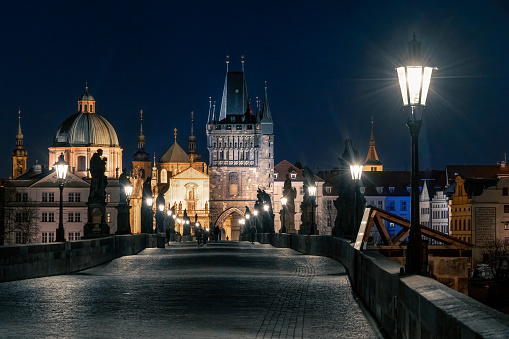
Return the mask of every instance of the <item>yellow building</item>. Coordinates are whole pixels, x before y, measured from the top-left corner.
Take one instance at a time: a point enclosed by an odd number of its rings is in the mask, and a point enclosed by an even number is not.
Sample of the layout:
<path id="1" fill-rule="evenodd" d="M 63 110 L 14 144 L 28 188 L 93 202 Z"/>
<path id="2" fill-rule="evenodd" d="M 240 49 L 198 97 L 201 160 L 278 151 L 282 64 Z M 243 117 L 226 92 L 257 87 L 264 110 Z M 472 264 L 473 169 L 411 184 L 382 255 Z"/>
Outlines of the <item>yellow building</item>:
<path id="1" fill-rule="evenodd" d="M 471 224 L 472 216 L 472 200 L 465 190 L 465 180 L 459 174 L 456 178 L 456 188 L 452 200 L 449 201 L 450 217 L 450 235 L 460 240 L 472 243 L 472 238 Z"/>

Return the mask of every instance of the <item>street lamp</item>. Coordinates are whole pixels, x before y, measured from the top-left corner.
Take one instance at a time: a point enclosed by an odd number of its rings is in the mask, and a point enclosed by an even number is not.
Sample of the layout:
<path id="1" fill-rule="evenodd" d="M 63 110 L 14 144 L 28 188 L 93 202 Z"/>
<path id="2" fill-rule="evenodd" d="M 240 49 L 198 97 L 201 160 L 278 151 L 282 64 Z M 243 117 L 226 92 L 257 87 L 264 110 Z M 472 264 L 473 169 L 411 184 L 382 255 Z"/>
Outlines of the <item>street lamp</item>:
<path id="1" fill-rule="evenodd" d="M 59 184 L 60 195 L 59 214 L 59 223 L 58 227 L 56 231 L 56 242 L 65 242 L 65 233 L 63 225 L 63 193 L 64 183 L 66 176 L 68 168 L 68 164 L 65 160 L 62 152 L 57 162 L 54 164 L 57 177 Z"/>
<path id="2" fill-rule="evenodd" d="M 282 208 L 282 224 L 283 224 L 281 228 L 281 233 L 286 233 L 285 215 L 286 213 L 285 209 L 287 201 L 287 198 L 283 197 L 281 198 Z"/>
<path id="3" fill-rule="evenodd" d="M 422 114 L 424 109 L 429 88 L 432 71 L 432 67 L 416 66 L 421 63 L 418 60 L 420 52 L 420 42 L 417 41 L 414 32 L 413 39 L 409 44 L 411 62 L 414 66 L 409 66 L 397 67 L 397 71 L 403 102 L 403 106 L 407 113 L 407 125 L 409 129 L 411 138 L 411 223 L 407 250 L 406 269 L 406 273 L 426 274 L 427 268 L 427 255 L 422 238 L 419 217 L 419 173 L 418 140 L 419 132 L 422 125 Z"/>
<path id="4" fill-rule="evenodd" d="M 358 227 L 358 219 L 357 221 L 358 213 L 358 200 L 357 198 L 358 184 L 360 180 L 362 175 L 363 167 L 362 165 L 355 164 L 351 165 L 350 164 L 350 169 L 352 178 L 354 185 L 354 216 L 353 220 L 354 224 L 353 230 L 353 240 L 355 241 L 357 233 Z"/>
<path id="5" fill-rule="evenodd" d="M 151 207 L 153 203 L 153 199 L 151 198 L 147 198 L 146 201 L 147 206 Z"/>
<path id="6" fill-rule="evenodd" d="M 311 196 L 312 210 L 312 217 L 310 231 L 309 235 L 314 235 L 315 225 L 315 202 L 316 190 L 316 186 L 308 186 L 308 191 L 310 198 Z"/>

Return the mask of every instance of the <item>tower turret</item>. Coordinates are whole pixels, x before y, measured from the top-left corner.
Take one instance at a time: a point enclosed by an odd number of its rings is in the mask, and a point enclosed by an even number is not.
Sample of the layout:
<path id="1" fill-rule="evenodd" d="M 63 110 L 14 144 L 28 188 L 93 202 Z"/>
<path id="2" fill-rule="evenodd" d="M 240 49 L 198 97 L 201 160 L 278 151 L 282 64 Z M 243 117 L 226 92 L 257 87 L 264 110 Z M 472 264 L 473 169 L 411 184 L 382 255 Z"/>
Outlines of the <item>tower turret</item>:
<path id="1" fill-rule="evenodd" d="M 194 112 L 191 112 L 191 130 L 189 138 L 189 150 L 188 152 L 191 162 L 201 161 L 201 156 L 198 152 L 196 146 L 196 136 L 194 136 L 193 128 L 194 120 Z"/>
<path id="2" fill-rule="evenodd" d="M 137 139 L 138 145 L 138 149 L 136 153 L 134 153 L 133 158 L 132 164 L 133 174 L 132 172 L 133 177 L 143 179 L 150 174 L 151 167 L 150 164 L 150 158 L 149 154 L 145 150 L 145 137 L 143 133 L 142 123 L 143 117 L 143 110 L 140 110 L 140 132 Z"/>

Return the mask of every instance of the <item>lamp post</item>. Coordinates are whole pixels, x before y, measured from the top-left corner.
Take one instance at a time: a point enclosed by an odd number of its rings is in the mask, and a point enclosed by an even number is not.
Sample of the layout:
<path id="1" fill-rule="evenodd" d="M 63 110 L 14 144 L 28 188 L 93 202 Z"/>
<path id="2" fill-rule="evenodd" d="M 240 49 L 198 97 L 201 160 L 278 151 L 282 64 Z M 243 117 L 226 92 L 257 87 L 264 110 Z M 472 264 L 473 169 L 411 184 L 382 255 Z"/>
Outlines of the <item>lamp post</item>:
<path id="1" fill-rule="evenodd" d="M 286 233 L 286 228 L 285 217 L 286 211 L 285 211 L 287 200 L 287 198 L 283 197 L 281 198 L 282 208 L 282 222 L 281 233 Z"/>
<path id="2" fill-rule="evenodd" d="M 68 164 L 65 160 L 62 152 L 58 160 L 55 164 L 55 168 L 58 182 L 59 182 L 60 197 L 59 210 L 59 223 L 58 227 L 56 231 L 56 242 L 65 242 L 65 233 L 63 225 L 63 193 L 64 183 L 66 176 L 68 168 Z"/>
<path id="3" fill-rule="evenodd" d="M 130 208 L 129 204 L 133 189 L 133 187 L 129 179 L 124 176 L 125 181 L 123 181 L 122 174 L 119 182 L 121 185 L 121 190 L 123 190 L 123 195 L 120 193 L 120 201 L 117 207 L 118 211 L 117 228 L 116 234 L 132 234 L 130 226 L 130 221 L 129 212 Z M 123 196 L 125 194 L 125 200 Z M 122 184 L 122 180 L 124 183 Z"/>
<path id="4" fill-rule="evenodd" d="M 416 66 L 404 66 L 396 68 L 403 101 L 403 106 L 407 113 L 407 125 L 409 129 L 411 138 L 411 224 L 407 249 L 406 268 L 406 273 L 426 274 L 427 268 L 427 253 L 422 239 L 419 216 L 419 173 L 418 140 L 419 132 L 422 125 L 422 115 L 425 105 L 432 72 L 432 67 Z M 409 44 L 410 54 L 410 62 L 414 65 L 419 65 L 420 43 L 416 39 L 415 32 L 412 40 Z"/>
<path id="5" fill-rule="evenodd" d="M 355 241 L 357 234 L 359 223 L 357 219 L 358 215 L 358 200 L 357 196 L 358 186 L 359 183 L 362 175 L 363 165 L 354 164 L 350 165 L 350 169 L 353 183 L 354 183 L 354 216 L 353 220 L 354 224 L 353 229 L 353 241 Z"/>
<path id="6" fill-rule="evenodd" d="M 316 186 L 308 186 L 308 191 L 310 198 L 311 202 L 311 206 L 312 210 L 311 209 L 312 214 L 311 219 L 310 231 L 309 235 L 314 235 L 315 233 L 315 204 L 316 190 Z"/>

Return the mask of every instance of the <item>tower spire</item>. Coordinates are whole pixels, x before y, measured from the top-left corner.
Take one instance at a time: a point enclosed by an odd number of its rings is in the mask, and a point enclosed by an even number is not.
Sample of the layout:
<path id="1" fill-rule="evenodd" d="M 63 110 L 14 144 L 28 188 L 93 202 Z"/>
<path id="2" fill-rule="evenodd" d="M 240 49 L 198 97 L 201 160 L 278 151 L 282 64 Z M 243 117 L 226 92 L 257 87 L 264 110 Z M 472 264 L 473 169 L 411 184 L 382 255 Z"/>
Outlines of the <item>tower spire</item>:
<path id="1" fill-rule="evenodd" d="M 243 54 L 241 57 L 242 68 L 242 72 L 244 72 L 244 67 L 245 63 L 244 56 Z"/>
<path id="2" fill-rule="evenodd" d="M 369 148 L 368 152 L 364 166 L 364 171 L 383 171 L 383 166 L 381 162 L 379 160 L 375 147 L 374 130 L 374 119 L 375 118 L 371 117 L 371 134 Z"/>
<path id="3" fill-rule="evenodd" d="M 21 131 L 21 111 L 19 106 L 18 113 L 18 131 L 16 135 L 16 148 L 12 151 L 13 167 L 13 173 L 12 178 L 14 179 L 18 177 L 26 172 L 27 152 L 23 146 L 23 135 Z"/>
<path id="4" fill-rule="evenodd" d="M 194 111 L 191 111 L 191 134 L 189 135 L 193 136 L 193 129 L 194 115 Z"/>
<path id="5" fill-rule="evenodd" d="M 174 128 L 174 133 L 175 143 L 177 143 L 177 128 Z"/>
<path id="6" fill-rule="evenodd" d="M 226 70 L 228 74 L 229 68 L 229 55 L 226 55 Z"/>

